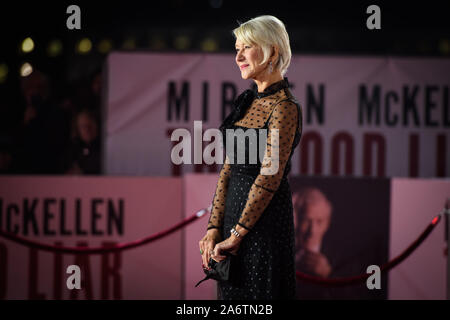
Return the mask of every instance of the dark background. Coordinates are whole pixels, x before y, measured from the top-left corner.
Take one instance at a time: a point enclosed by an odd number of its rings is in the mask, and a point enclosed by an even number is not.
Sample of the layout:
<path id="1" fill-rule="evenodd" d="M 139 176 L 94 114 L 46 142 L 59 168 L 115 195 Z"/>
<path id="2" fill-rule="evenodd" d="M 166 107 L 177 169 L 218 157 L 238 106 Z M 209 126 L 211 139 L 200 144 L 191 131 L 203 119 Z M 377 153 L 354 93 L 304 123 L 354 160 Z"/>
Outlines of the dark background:
<path id="1" fill-rule="evenodd" d="M 448 56 L 449 50 L 442 41 L 449 41 L 450 31 L 449 5 L 447 1 L 289 1 L 282 0 L 272 1 L 251 1 L 211 0 L 189 1 L 185 0 L 143 1 L 129 0 L 131 1 L 35 1 L 31 2 L 11 1 L 2 4 L 2 17 L 0 23 L 3 42 L 0 59 L 11 62 L 18 59 L 18 47 L 21 40 L 28 36 L 34 38 L 36 47 L 31 57 L 37 59 L 44 55 L 43 44 L 54 38 L 60 38 L 64 44 L 64 57 L 70 57 L 73 52 L 71 48 L 79 38 L 89 36 L 94 42 L 106 37 L 114 41 L 114 49 L 120 49 L 122 42 L 131 35 L 136 38 L 136 49 L 145 50 L 155 50 L 149 43 L 153 35 L 157 35 L 164 39 L 166 48 L 158 50 L 178 50 L 174 45 L 174 38 L 178 35 L 187 35 L 191 40 L 191 44 L 184 50 L 193 51 L 201 51 L 200 43 L 205 37 L 212 36 L 219 42 L 218 52 L 232 52 L 234 41 L 230 31 L 237 26 L 238 20 L 243 22 L 253 17 L 264 14 L 275 15 L 285 23 L 291 38 L 292 50 L 296 53 L 335 54 L 417 55 Z M 381 10 L 382 30 L 367 30 L 366 25 L 366 8 L 372 4 L 377 4 Z M 67 30 L 66 25 L 67 16 L 66 8 L 72 4 L 77 4 L 81 9 L 81 30 Z"/>
<path id="2" fill-rule="evenodd" d="M 9 1 L 2 4 L 0 24 L 1 40 L 0 62 L 8 65 L 9 75 L 6 82 L 1 85 L 10 95 L 17 86 L 17 71 L 24 60 L 34 62 L 41 69 L 55 78 L 55 82 L 64 85 L 86 76 L 101 65 L 104 56 L 94 49 L 100 40 L 107 38 L 112 41 L 114 50 L 123 50 L 123 43 L 131 37 L 135 39 L 135 50 L 202 52 L 201 42 L 211 36 L 217 44 L 217 52 L 233 52 L 234 42 L 231 32 L 239 23 L 262 14 L 275 15 L 285 23 L 290 35 L 293 53 L 422 56 L 450 56 L 450 22 L 448 1 L 284 1 L 247 1 L 213 0 L 189 1 L 185 0 L 143 1 L 124 1 Z M 75 3 L 81 8 L 81 30 L 70 30 L 66 29 L 67 7 Z M 367 7 L 376 3 L 381 9 L 381 30 L 370 30 L 366 29 Z M 83 56 L 77 55 L 74 50 L 77 40 L 88 36 L 94 44 L 90 54 Z M 63 44 L 63 52 L 59 57 L 49 58 L 46 53 L 46 44 L 53 39 L 60 39 Z M 20 42 L 27 37 L 32 37 L 35 43 L 35 51 L 25 55 L 20 53 Z M 182 48 L 176 45 L 176 36 L 187 36 L 190 44 Z M 155 36 L 163 41 L 159 44 L 151 43 Z M 77 66 L 76 73 L 71 66 Z"/>

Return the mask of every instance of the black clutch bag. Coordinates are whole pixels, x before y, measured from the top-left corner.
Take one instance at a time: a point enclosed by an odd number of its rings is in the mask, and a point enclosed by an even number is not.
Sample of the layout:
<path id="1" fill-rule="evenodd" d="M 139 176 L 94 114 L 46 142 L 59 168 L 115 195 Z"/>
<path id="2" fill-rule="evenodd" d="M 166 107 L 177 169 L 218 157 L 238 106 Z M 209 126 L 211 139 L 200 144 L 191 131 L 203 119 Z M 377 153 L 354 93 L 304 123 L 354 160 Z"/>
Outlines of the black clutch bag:
<path id="1" fill-rule="evenodd" d="M 203 270 L 206 275 L 206 277 L 198 282 L 195 286 L 196 287 L 201 283 L 209 279 L 213 279 L 219 281 L 227 281 L 231 283 L 237 284 L 239 281 L 238 256 L 231 254 L 227 252 L 222 252 L 226 257 L 223 261 L 217 262 L 211 258 L 208 264 L 210 270 L 203 268 Z"/>

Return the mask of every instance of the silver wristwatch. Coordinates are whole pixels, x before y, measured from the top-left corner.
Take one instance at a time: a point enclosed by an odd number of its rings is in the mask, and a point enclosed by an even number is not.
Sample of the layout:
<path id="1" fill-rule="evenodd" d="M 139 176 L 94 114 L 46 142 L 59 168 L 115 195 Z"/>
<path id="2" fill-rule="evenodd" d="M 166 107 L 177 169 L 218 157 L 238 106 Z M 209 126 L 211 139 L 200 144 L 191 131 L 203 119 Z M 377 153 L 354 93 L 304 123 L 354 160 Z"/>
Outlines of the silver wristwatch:
<path id="1" fill-rule="evenodd" d="M 237 230 L 234 229 L 236 228 L 233 228 L 229 231 L 237 237 L 240 237 L 241 236 Z"/>

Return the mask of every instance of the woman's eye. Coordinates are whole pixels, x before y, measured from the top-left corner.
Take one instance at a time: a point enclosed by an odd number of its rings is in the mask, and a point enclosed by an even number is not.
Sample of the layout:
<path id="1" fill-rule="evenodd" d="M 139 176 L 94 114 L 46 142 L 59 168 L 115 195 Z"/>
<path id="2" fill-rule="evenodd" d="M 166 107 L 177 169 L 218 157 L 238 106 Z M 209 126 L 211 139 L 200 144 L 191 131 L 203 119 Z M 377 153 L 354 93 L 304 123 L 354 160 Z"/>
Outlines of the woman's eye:
<path id="1" fill-rule="evenodd" d="M 252 47 L 251 46 L 244 46 L 244 49 L 248 49 Z M 241 49 L 237 48 L 235 49 L 236 51 L 237 52 Z"/>

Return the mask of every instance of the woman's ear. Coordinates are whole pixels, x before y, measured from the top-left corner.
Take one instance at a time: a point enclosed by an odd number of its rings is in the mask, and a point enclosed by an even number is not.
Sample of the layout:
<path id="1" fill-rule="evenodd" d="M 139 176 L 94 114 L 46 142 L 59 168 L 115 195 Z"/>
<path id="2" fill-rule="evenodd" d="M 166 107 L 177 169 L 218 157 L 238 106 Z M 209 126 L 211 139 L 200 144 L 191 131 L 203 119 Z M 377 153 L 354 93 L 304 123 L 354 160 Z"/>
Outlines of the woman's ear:
<path id="1" fill-rule="evenodd" d="M 270 57 L 274 64 L 275 65 L 279 59 L 279 51 L 278 47 L 274 46 L 272 46 L 272 52 Z"/>
<path id="2" fill-rule="evenodd" d="M 276 61 L 278 58 L 279 52 L 278 47 L 274 46 L 272 46 L 272 50 L 271 57 L 274 57 Z"/>

